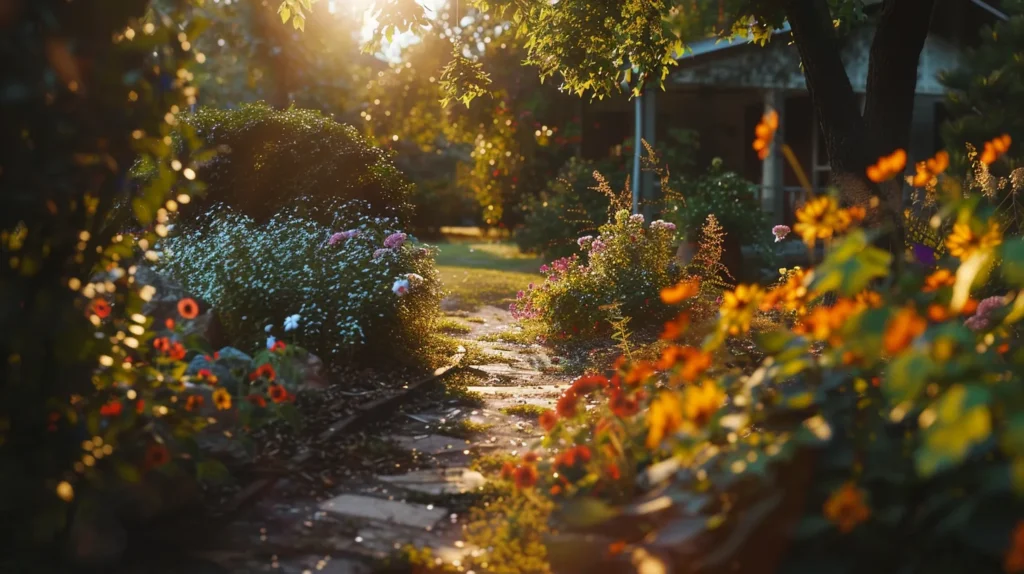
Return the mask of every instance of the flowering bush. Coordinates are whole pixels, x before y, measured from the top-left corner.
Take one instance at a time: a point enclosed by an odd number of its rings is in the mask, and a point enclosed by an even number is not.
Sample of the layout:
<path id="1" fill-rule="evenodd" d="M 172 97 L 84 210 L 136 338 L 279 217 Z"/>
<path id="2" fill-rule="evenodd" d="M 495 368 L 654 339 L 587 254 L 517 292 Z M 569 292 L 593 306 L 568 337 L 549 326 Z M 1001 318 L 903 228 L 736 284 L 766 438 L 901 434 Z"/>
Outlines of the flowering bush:
<path id="1" fill-rule="evenodd" d="M 290 333 L 296 342 L 330 363 L 339 364 L 357 359 L 366 365 L 396 358 L 411 361 L 430 333 L 438 313 L 441 291 L 430 248 L 414 245 L 393 219 L 359 215 L 362 204 L 346 203 L 337 208 L 333 226 L 325 226 L 305 216 L 309 207 L 301 203 L 258 225 L 248 217 L 228 209 L 215 209 L 199 220 L 197 225 L 167 239 L 161 244 L 166 254 L 160 268 L 215 308 L 230 337 L 249 346 L 263 340 L 265 324 L 282 325 L 293 313 L 302 316 L 302 323 Z"/>
<path id="2" fill-rule="evenodd" d="M 872 246 L 867 234 L 856 227 L 864 217 L 863 208 L 841 209 L 831 196 L 801 208 L 794 231 L 812 245 L 822 238 L 836 242 L 818 268 L 792 270 L 772 289 L 742 284 L 724 295 L 713 329 L 698 348 L 677 342 L 689 319 L 685 313 L 664 336 L 668 345 L 659 361 L 630 363 L 621 359 L 608 372 L 580 377 L 540 421 L 548 433 L 543 443 L 551 456 L 531 453 L 506 471 L 523 490 L 540 491 L 557 502 L 555 521 L 563 535 L 550 540 L 549 555 L 558 556 L 561 545 L 575 557 L 661 563 L 658 571 L 711 572 L 748 571 L 815 573 L 843 567 L 852 571 L 1021 571 L 1024 567 L 1024 357 L 1016 327 L 1024 314 L 1024 239 L 1005 240 L 985 209 L 955 196 L 944 208 L 955 229 L 944 240 L 951 253 L 932 268 L 920 267 L 899 278 L 889 277 L 891 254 Z M 751 320 L 764 312 L 781 313 L 789 329 L 753 333 Z M 1010 291 L 978 302 L 974 298 L 989 277 L 999 277 Z M 734 342 L 753 340 L 756 351 L 744 359 L 730 352 Z M 836 298 L 831 305 L 820 304 L 828 292 Z M 589 543 L 570 535 L 586 531 Z"/>
<path id="3" fill-rule="evenodd" d="M 643 216 L 623 210 L 615 214 L 613 221 L 602 226 L 597 237 L 585 236 L 578 239 L 578 244 L 588 254 L 588 262 L 585 266 L 577 256 L 560 259 L 540 268 L 548 276 L 541 286 L 530 284 L 526 290 L 520 292 L 510 309 L 516 319 L 537 322 L 548 337 L 563 338 L 592 335 L 608 328 L 609 306 L 616 304 L 623 316 L 661 321 L 670 309 L 659 300 L 659 291 L 680 279 L 681 270 L 674 262 L 673 238 L 675 229 L 673 224 L 658 220 L 645 227 Z"/>

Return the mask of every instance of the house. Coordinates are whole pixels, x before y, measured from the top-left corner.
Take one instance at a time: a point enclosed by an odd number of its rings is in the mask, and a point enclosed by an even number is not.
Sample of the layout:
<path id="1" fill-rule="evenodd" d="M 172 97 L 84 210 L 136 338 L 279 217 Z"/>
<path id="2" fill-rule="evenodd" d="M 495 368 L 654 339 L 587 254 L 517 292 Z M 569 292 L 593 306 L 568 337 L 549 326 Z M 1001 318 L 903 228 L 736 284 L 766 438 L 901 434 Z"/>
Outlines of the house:
<path id="1" fill-rule="evenodd" d="M 600 102 L 587 107 L 584 122 L 584 156 L 601 157 L 609 148 L 638 133 L 650 143 L 664 138 L 673 127 L 696 130 L 701 141 L 698 164 L 706 166 L 714 156 L 722 159 L 726 167 L 759 184 L 762 205 L 778 223 L 787 222 L 803 193 L 797 175 L 779 153 L 772 153 L 766 161 L 760 161 L 751 145 L 755 126 L 767 108 L 778 111 L 781 125 L 775 137 L 776 145 L 784 141 L 793 151 L 815 191 L 822 189 L 829 180 L 830 170 L 821 134 L 800 67 L 800 60 L 786 25 L 763 47 L 748 40 L 721 41 L 713 38 L 694 43 L 667 80 L 665 91 L 648 90 L 644 96 L 628 103 L 625 99 Z M 938 79 L 940 71 L 954 67 L 962 49 L 977 42 L 980 27 L 1008 17 L 990 2 L 979 0 L 937 0 L 929 34 L 921 53 L 908 164 L 930 157 L 941 147 L 939 129 L 943 121 L 944 90 Z M 861 95 L 863 103 L 873 26 L 865 25 L 855 28 L 843 37 L 842 57 L 855 92 Z M 641 198 L 655 198 L 657 183 L 650 174 L 642 174 Z M 867 0 L 869 10 L 882 0 Z"/>

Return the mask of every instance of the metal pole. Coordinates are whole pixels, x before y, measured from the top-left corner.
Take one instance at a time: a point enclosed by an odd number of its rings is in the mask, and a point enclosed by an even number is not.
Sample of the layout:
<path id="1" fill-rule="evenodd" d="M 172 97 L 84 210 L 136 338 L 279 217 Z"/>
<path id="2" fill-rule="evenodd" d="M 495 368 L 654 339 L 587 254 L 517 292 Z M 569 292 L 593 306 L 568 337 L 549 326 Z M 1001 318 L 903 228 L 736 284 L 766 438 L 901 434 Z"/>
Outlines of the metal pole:
<path id="1" fill-rule="evenodd" d="M 633 205 L 632 203 L 632 213 L 635 214 L 639 213 L 639 208 L 641 188 L 640 182 L 641 172 L 641 148 L 643 116 L 642 113 L 642 97 L 634 97 L 635 118 L 634 121 L 635 125 L 634 146 L 634 157 L 633 172 L 631 180 Z"/>

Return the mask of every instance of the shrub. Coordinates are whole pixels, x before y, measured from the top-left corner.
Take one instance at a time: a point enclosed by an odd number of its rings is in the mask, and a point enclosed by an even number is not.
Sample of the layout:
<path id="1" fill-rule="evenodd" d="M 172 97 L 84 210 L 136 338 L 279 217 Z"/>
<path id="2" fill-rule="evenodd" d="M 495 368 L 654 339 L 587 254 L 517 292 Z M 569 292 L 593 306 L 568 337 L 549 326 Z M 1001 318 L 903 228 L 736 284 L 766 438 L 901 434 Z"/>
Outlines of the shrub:
<path id="1" fill-rule="evenodd" d="M 511 305 L 513 316 L 518 319 L 537 322 L 546 336 L 561 339 L 593 335 L 608 329 L 609 306 L 615 306 L 623 316 L 660 321 L 670 309 L 659 301 L 659 292 L 679 279 L 682 270 L 674 263 L 673 235 L 674 225 L 661 221 L 656 221 L 645 227 L 643 215 L 631 215 L 625 210 L 620 210 L 611 222 L 602 226 L 597 237 L 585 236 L 578 239 L 579 245 L 587 252 L 589 261 L 585 266 L 577 256 L 560 259 L 542 267 L 541 272 L 550 274 L 540 286 L 530 285 L 526 291 L 521 291 L 516 302 Z"/>
<path id="2" fill-rule="evenodd" d="M 714 572 L 932 571 L 979 572 L 1019 571 L 1024 565 L 1024 359 L 1016 329 L 1024 314 L 1024 239 L 1004 240 L 989 211 L 955 196 L 942 212 L 957 224 L 944 239 L 950 256 L 889 281 L 891 254 L 872 245 L 868 234 L 854 227 L 865 216 L 859 208 L 840 209 L 832 196 L 815 199 L 820 218 L 803 217 L 795 229 L 812 247 L 818 238 L 843 233 L 818 268 L 787 272 L 786 280 L 768 291 L 746 284 L 726 293 L 712 331 L 699 347 L 682 345 L 676 337 L 684 325 L 666 337 L 670 345 L 655 363 L 619 361 L 609 372 L 581 377 L 560 398 L 555 411 L 544 414 L 546 458 L 527 453 L 517 472 L 532 479 L 519 487 L 545 494 L 556 502 L 553 527 L 566 536 L 585 531 L 590 542 L 575 547 L 574 555 L 658 556 L 661 571 Z M 763 312 L 781 313 L 789 329 L 754 333 L 750 324 Z M 1005 295 L 975 300 L 987 275 L 1003 279 L 1011 291 Z M 738 345 L 756 350 L 745 360 L 731 352 Z M 832 305 L 820 304 L 828 292 L 834 296 Z"/>
<path id="3" fill-rule="evenodd" d="M 441 292 L 430 248 L 416 246 L 400 230 L 397 220 L 359 215 L 364 205 L 348 203 L 334 214 L 335 226 L 325 226 L 311 218 L 318 210 L 304 205 L 285 210 L 263 224 L 230 209 L 218 208 L 201 218 L 199 227 L 188 229 L 164 241 L 165 259 L 160 268 L 198 296 L 213 305 L 230 338 L 248 345 L 263 341 L 267 325 L 281 327 L 287 317 L 297 313 L 303 320 L 294 340 L 333 365 L 354 361 L 363 364 L 380 364 L 393 358 L 412 362 L 434 328 Z"/>
<path id="4" fill-rule="evenodd" d="M 304 196 L 324 207 L 347 199 L 367 202 L 367 214 L 393 217 L 404 223 L 411 214 L 412 187 L 392 163 L 386 151 L 372 146 L 354 127 L 338 123 L 314 110 L 291 109 L 280 111 L 262 103 L 245 105 L 233 110 L 204 108 L 181 120 L 211 147 L 217 148 L 220 152 L 199 171 L 207 188 L 205 198 L 197 198 L 181 208 L 185 221 L 200 215 L 212 204 L 224 203 L 260 223 L 268 220 L 297 196 Z M 321 223 L 328 224 L 326 217 Z"/>

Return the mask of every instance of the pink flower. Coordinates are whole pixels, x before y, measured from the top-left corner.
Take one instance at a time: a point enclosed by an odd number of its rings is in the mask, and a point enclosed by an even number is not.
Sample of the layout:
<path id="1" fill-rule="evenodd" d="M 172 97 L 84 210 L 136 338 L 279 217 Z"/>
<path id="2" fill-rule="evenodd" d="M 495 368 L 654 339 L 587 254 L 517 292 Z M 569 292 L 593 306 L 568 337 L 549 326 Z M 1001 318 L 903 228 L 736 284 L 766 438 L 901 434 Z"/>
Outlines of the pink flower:
<path id="1" fill-rule="evenodd" d="M 391 250 L 386 248 L 380 248 L 375 250 L 372 257 L 376 260 L 392 252 Z"/>
<path id="2" fill-rule="evenodd" d="M 663 220 L 654 220 L 650 226 L 652 230 L 663 230 L 669 232 L 674 232 L 676 229 L 676 225 L 670 222 L 667 222 Z"/>
<path id="3" fill-rule="evenodd" d="M 791 227 L 784 225 L 777 225 L 773 227 L 772 232 L 775 237 L 775 242 L 778 242 L 785 238 L 791 231 Z"/>
<path id="4" fill-rule="evenodd" d="M 973 331 L 982 331 L 989 328 L 991 321 L 990 315 L 1005 304 L 1004 298 L 999 296 L 993 296 L 980 301 L 974 315 L 966 320 L 964 324 Z"/>
<path id="5" fill-rule="evenodd" d="M 350 230 L 336 233 L 333 234 L 328 241 L 328 244 L 332 246 L 343 241 L 357 237 L 360 233 L 359 229 Z"/>
<path id="6" fill-rule="evenodd" d="M 390 235 L 385 239 L 384 243 L 384 247 L 390 249 L 395 249 L 403 245 L 407 238 L 407 236 L 405 233 L 397 232 Z"/>

